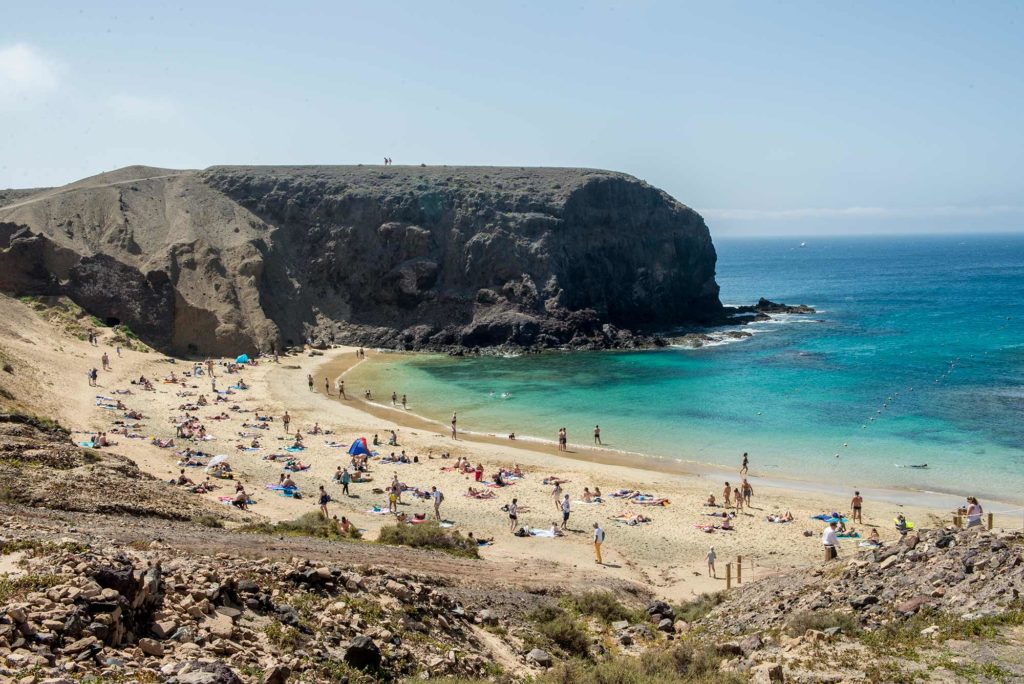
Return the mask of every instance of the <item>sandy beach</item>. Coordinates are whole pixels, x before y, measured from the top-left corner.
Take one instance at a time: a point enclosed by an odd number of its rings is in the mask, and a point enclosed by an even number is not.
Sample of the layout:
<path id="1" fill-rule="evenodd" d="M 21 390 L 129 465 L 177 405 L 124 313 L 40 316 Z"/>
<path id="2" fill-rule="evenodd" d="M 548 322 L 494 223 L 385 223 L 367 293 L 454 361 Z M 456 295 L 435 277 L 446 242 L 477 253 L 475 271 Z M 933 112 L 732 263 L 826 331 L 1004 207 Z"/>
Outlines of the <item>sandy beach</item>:
<path id="1" fill-rule="evenodd" d="M 218 390 L 244 379 L 248 390 L 229 390 L 224 402 L 190 411 L 183 407 L 203 394 L 212 399 L 208 377 L 187 378 L 195 363 L 150 353 L 117 350 L 102 337 L 98 346 L 61 334 L 18 301 L 5 299 L 3 328 L 10 352 L 31 361 L 33 369 L 14 380 L 32 389 L 34 411 L 55 417 L 75 432 L 75 441 L 86 441 L 94 430 L 110 430 L 123 413 L 99 405 L 98 397 L 119 398 L 127 408 L 143 412 L 138 440 L 118 436 L 111 450 L 134 459 L 144 471 L 167 481 L 177 476 L 178 450 L 188 447 L 227 457 L 237 477 L 256 500 L 251 513 L 273 521 L 291 519 L 317 508 L 316 491 L 323 484 L 332 497 L 330 513 L 350 518 L 372 540 L 394 516 L 368 512 L 375 506 L 387 509 L 387 496 L 381 492 L 395 475 L 410 487 L 438 488 L 446 495 L 441 512 L 458 531 L 496 539 L 480 553 L 509 571 L 526 575 L 543 567 L 545 575 L 587 582 L 609 576 L 643 582 L 666 597 L 683 598 L 724 587 L 724 565 L 742 555 L 744 581 L 821 562 L 820 534 L 825 524 L 810 516 L 837 510 L 848 514 L 851 491 L 843 491 L 841 483 L 785 482 L 761 476 L 754 453 L 749 480 L 754 490 L 752 504 L 734 519 L 735 531 L 706 532 L 696 526 L 722 522 L 708 515 L 725 510 L 703 506 L 711 492 L 720 500 L 725 478 L 736 487 L 742 480 L 738 472 L 723 473 L 694 464 L 673 463 L 606 450 L 570 446 L 569 453 L 557 453 L 554 445 L 468 432 L 453 441 L 448 428 L 404 410 L 362 400 L 363 387 L 347 387 L 347 401 L 334 394 L 334 381 L 359 361 L 352 347 L 289 355 L 227 375 L 217 362 Z M 921 527 L 949 520 L 955 498 L 897 490 L 864 490 L 864 535 L 875 525 L 884 541 L 897 538 L 892 518 L 900 512 Z M 382 456 L 403 451 L 419 463 L 386 465 L 370 459 L 372 483 L 352 484 L 349 498 L 330 480 L 337 467 L 350 464 L 345 448 L 327 446 L 328 440 L 348 445 L 361 436 L 372 442 L 375 434 L 383 444 L 374 449 Z M 262 458 L 292 444 L 279 418 L 287 411 L 305 436 L 305 450 L 294 454 L 311 469 L 292 475 L 305 496 L 297 501 L 264 488 L 280 479 L 281 464 Z M 518 498 L 521 524 L 546 529 L 561 518 L 544 478 L 556 475 L 565 479 L 572 510 L 565 538 L 513 537 L 502 506 Z M 464 495 L 475 479 L 450 469 L 460 455 L 483 465 L 487 481 L 498 468 L 521 467 L 526 477 L 480 501 Z M 150 438 L 175 438 L 175 426 L 187 412 L 198 416 L 213 439 L 202 442 L 177 440 L 174 448 L 154 447 Z M 268 430 L 259 432 L 260 450 L 240 451 L 252 438 L 239 436 L 257 412 L 275 417 Z M 668 506 L 647 506 L 608 497 L 618 489 L 637 490 L 670 500 Z M 594 564 L 590 530 L 596 520 L 607 530 L 603 567 Z M 405 496 L 399 509 L 408 513 L 432 513 L 432 505 Z M 606 499 L 602 504 L 581 504 L 582 487 L 600 488 Z M 708 577 L 704 557 L 712 545 L 718 554 L 718 579 Z M 651 522 L 631 526 L 612 519 L 623 514 L 649 516 Z M 796 520 L 787 524 L 769 523 L 767 514 L 791 512 Z M 220 490 L 204 495 L 214 500 L 232 491 L 231 481 L 218 481 Z M 996 515 L 996 526 L 1018 527 L 1020 518 Z M 89 387 L 86 370 L 100 367 L 98 388 Z M 142 375 L 153 381 L 153 392 L 131 383 Z M 372 388 L 375 397 L 390 402 L 390 388 Z M 188 468 L 187 475 L 196 481 L 204 478 L 203 468 Z M 384 446 L 391 429 L 397 434 L 398 447 Z M 843 540 L 844 551 L 853 552 L 860 540 Z M 101 354 L 110 356 L 111 370 L 102 371 Z M 315 422 L 331 434 L 310 435 Z M 986 501 L 992 511 L 1015 508 Z M 324 394 L 324 378 L 329 379 L 332 395 Z M 369 351 L 365 363 L 372 363 L 378 352 Z M 308 374 L 314 377 L 314 392 L 307 385 Z M 227 420 L 211 419 L 222 412 Z"/>
<path id="2" fill-rule="evenodd" d="M 330 513 L 350 518 L 371 540 L 394 516 L 368 512 L 375 506 L 387 508 L 386 494 L 373 492 L 387 486 L 395 474 L 406 484 L 428 490 L 435 485 L 446 495 L 441 512 L 460 532 L 495 538 L 495 544 L 480 549 L 482 557 L 524 575 L 541 566 L 570 578 L 611 576 L 643 582 L 665 597 L 682 598 L 725 587 L 725 564 L 743 556 L 743 581 L 821 562 L 820 533 L 825 524 L 809 516 L 836 510 L 847 512 L 852 491 L 767 480 L 758 473 L 755 454 L 749 478 L 754 490 L 752 504 L 734 520 L 735 531 L 706 532 L 696 526 L 717 522 L 707 514 L 725 510 L 703 506 L 711 492 L 720 500 L 725 476 L 736 486 L 742 477 L 646 459 L 609 451 L 571 447 L 570 453 L 558 454 L 554 446 L 468 432 L 452 441 L 447 428 L 411 413 L 357 399 L 364 388 L 347 387 L 347 401 L 333 394 L 334 379 L 358 362 L 353 348 L 283 356 L 277 364 L 267 360 L 229 376 L 217 365 L 219 390 L 244 377 L 248 390 L 231 390 L 226 402 L 195 411 L 215 439 L 198 444 L 178 440 L 175 449 L 152 446 L 150 438 L 173 438 L 185 404 L 211 392 L 208 377 L 184 378 L 194 363 L 147 353 L 123 351 L 121 358 L 102 339 L 99 347 L 71 338 L 52 339 L 48 326 L 26 310 L 18 310 L 11 347 L 35 359 L 38 376 L 23 379 L 39 386 L 38 408 L 59 417 L 83 441 L 92 430 L 108 430 L 120 414 L 97 406 L 96 395 L 120 398 L 128 408 L 141 411 L 144 439 L 124 439 L 110 449 L 134 459 L 144 470 L 164 480 L 178 475 L 176 449 L 192 446 L 212 454 L 226 454 L 235 474 L 257 500 L 251 511 L 272 521 L 290 519 L 316 509 L 317 486 L 324 485 L 333 498 Z M 954 502 L 914 492 L 864 491 L 864 535 L 875 525 L 884 541 L 896 539 L 892 518 L 901 512 L 921 527 L 948 520 Z M 352 484 L 350 498 L 330 479 L 336 468 L 350 464 L 346 449 L 327 446 L 329 439 L 347 445 L 359 437 L 386 439 L 392 429 L 398 437 L 398 447 L 376 446 L 380 456 L 403 450 L 419 463 L 387 465 L 371 460 L 372 483 Z M 297 501 L 264 488 L 279 479 L 281 464 L 262 459 L 292 443 L 279 419 L 287 409 L 308 447 L 295 455 L 311 469 L 292 475 L 306 497 Z M 545 529 L 561 517 L 544 477 L 561 476 L 573 506 L 565 538 L 513 537 L 502 506 L 518 498 L 521 524 Z M 474 477 L 449 470 L 459 455 L 484 465 L 486 479 L 500 467 L 520 466 L 526 476 L 485 501 L 464 496 Z M 251 440 L 237 435 L 254 411 L 275 417 L 270 429 L 260 434 L 261 449 L 246 453 L 235 448 Z M 669 499 L 667 506 L 646 506 L 607 497 L 618 489 L 638 490 Z M 590 530 L 596 520 L 606 529 L 603 567 L 594 563 Z M 87 386 L 86 369 L 96 366 L 105 351 L 111 358 L 111 371 L 101 371 L 97 389 Z M 404 497 L 400 509 L 409 513 L 432 513 L 430 503 Z M 582 487 L 600 488 L 606 499 L 602 504 L 581 504 Z M 704 557 L 712 545 L 718 556 L 718 579 L 708 577 Z M 650 522 L 632 526 L 612 520 L 623 513 L 648 515 Z M 767 514 L 792 512 L 794 523 L 768 523 Z M 155 383 L 148 393 L 130 382 L 144 375 Z M 221 481 L 221 490 L 205 495 L 213 499 L 230 493 L 231 482 Z M 860 540 L 843 540 L 844 551 L 852 552 Z M 996 524 L 1015 525 L 1016 518 L 997 516 Z M 201 480 L 202 468 L 188 468 L 188 476 Z M 317 422 L 329 435 L 308 434 Z M 324 394 L 324 377 L 330 380 L 333 395 Z M 314 392 L 307 385 L 307 374 L 314 375 Z M 228 420 L 210 420 L 223 410 Z M 164 382 L 173 373 L 182 383 Z M 372 388 L 381 399 L 386 388 Z M 130 389 L 132 394 L 114 395 L 117 390 Z"/>

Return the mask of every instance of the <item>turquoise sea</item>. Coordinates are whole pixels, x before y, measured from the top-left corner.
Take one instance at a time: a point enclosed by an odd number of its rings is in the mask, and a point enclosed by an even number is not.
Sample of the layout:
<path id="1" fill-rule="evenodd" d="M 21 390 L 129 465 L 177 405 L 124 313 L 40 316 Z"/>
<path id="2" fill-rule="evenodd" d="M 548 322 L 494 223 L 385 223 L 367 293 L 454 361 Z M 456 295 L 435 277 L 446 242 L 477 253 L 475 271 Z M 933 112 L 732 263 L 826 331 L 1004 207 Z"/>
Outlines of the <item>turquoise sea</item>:
<path id="1" fill-rule="evenodd" d="M 673 459 L 737 467 L 742 452 L 749 451 L 754 475 L 832 482 L 849 487 L 889 486 L 977 495 L 1011 502 L 1024 499 L 1024 235 L 838 238 L 770 239 L 717 239 L 718 277 L 724 304 L 752 303 L 759 297 L 815 306 L 818 314 L 746 326 L 754 337 L 718 346 L 621 353 L 550 353 L 509 358 L 462 358 L 404 355 L 354 371 L 352 387 L 372 387 L 379 397 L 394 391 L 408 394 L 412 411 L 446 422 L 454 409 L 464 429 L 554 440 L 559 426 L 568 427 L 570 442 L 590 443 L 594 424 L 600 424 L 606 446 Z M 928 469 L 900 467 L 927 463 Z"/>

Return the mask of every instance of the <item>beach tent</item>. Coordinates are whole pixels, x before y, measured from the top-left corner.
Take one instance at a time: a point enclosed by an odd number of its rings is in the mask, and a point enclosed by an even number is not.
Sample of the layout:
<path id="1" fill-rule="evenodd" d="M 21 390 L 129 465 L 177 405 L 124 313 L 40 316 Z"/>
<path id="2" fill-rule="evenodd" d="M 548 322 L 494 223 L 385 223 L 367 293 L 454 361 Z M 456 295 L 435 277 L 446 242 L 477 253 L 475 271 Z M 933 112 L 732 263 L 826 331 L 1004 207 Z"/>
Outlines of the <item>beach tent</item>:
<path id="1" fill-rule="evenodd" d="M 240 354 L 236 359 L 236 363 L 242 364 L 246 364 L 249 363 L 249 356 L 246 354 Z"/>
<path id="2" fill-rule="evenodd" d="M 369 456 L 370 452 L 367 445 L 366 439 L 361 437 L 355 440 L 348 450 L 348 455 L 365 455 Z"/>

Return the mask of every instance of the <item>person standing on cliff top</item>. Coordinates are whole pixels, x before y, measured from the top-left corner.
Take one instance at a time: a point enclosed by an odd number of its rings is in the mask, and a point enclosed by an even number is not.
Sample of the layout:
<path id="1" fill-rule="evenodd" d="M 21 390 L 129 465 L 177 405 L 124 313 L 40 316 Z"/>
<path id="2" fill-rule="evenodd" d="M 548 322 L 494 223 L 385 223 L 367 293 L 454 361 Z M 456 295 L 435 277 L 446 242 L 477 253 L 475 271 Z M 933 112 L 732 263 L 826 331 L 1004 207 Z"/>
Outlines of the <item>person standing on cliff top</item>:
<path id="1" fill-rule="evenodd" d="M 595 425 L 594 432 L 594 441 L 595 445 L 602 445 L 601 436 L 601 431 L 599 425 Z"/>
<path id="2" fill-rule="evenodd" d="M 451 420 L 451 435 L 452 439 L 457 439 L 457 413 L 453 412 Z"/>

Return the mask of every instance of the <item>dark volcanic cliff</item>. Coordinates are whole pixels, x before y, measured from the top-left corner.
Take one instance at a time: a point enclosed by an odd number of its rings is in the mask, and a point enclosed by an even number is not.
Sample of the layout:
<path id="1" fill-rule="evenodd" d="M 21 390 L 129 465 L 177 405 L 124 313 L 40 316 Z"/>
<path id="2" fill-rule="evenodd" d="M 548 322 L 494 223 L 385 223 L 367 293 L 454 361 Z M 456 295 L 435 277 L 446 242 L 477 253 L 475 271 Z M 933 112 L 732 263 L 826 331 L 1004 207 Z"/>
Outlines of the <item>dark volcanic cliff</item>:
<path id="1" fill-rule="evenodd" d="M 464 167 L 216 167 L 197 172 L 131 167 L 20 198 L 0 210 L 0 289 L 19 294 L 65 294 L 102 319 L 125 323 L 153 346 L 175 352 L 230 353 L 297 344 L 307 340 L 408 348 L 573 346 L 599 348 L 637 345 L 648 341 L 629 332 L 714 320 L 722 313 L 714 277 L 716 254 L 702 217 L 654 187 L 623 174 L 595 170 Z"/>

